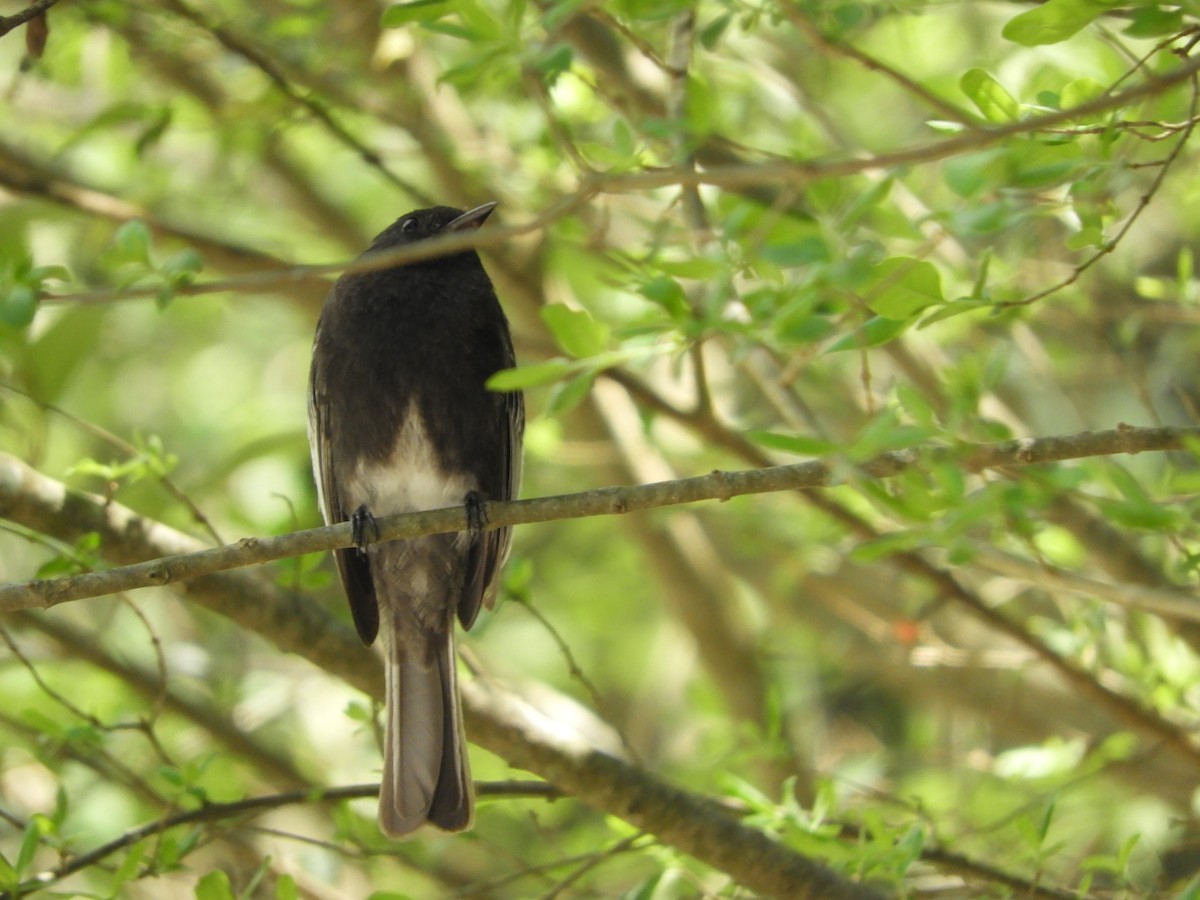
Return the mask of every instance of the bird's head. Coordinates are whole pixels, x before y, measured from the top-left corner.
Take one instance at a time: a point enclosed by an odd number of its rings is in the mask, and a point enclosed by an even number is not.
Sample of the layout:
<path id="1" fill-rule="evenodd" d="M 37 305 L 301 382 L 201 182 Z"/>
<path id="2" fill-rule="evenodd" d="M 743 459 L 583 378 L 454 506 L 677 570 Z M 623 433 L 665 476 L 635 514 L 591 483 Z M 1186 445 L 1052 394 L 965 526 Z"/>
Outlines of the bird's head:
<path id="1" fill-rule="evenodd" d="M 497 206 L 497 202 L 491 201 L 464 212 L 459 209 L 441 206 L 413 211 L 401 217 L 376 237 L 371 246 L 371 251 L 414 243 L 441 235 L 472 230 L 482 225 Z"/>

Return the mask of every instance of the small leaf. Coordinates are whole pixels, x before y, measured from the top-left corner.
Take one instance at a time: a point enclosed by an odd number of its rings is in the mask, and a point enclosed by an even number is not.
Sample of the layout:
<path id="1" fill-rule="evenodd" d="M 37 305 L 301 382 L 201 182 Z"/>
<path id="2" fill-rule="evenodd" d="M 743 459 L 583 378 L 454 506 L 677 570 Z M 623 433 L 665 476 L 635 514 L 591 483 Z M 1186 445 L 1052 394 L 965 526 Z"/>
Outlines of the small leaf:
<path id="1" fill-rule="evenodd" d="M 853 333 L 843 336 L 828 347 L 825 352 L 829 353 L 847 350 L 855 350 L 873 347 L 886 343 L 902 333 L 909 326 L 909 321 L 875 316 Z"/>
<path id="2" fill-rule="evenodd" d="M 964 154 L 944 161 L 941 167 L 942 177 L 951 190 L 963 197 L 970 197 L 991 186 L 1002 183 L 1006 176 L 1006 165 L 1003 150 L 990 149 L 978 152 Z"/>
<path id="3" fill-rule="evenodd" d="M 195 900 L 236 900 L 229 877 L 224 871 L 215 870 L 208 873 L 199 880 L 194 889 Z"/>
<path id="4" fill-rule="evenodd" d="M 894 554 L 905 552 L 920 548 L 923 544 L 923 539 L 917 532 L 900 531 L 887 534 L 880 537 L 861 542 L 850 550 L 849 559 L 858 563 L 869 563 Z"/>
<path id="5" fill-rule="evenodd" d="M 16 868 L 19 874 L 23 875 L 28 871 L 49 824 L 49 820 L 44 816 L 34 815 L 26 824 L 16 863 Z"/>
<path id="6" fill-rule="evenodd" d="M 111 881 L 111 891 L 114 896 L 119 895 L 123 886 L 138 875 L 141 862 L 145 857 L 149 844 L 148 840 L 142 840 L 133 845 L 128 851 L 117 870 L 113 873 Z"/>
<path id="7" fill-rule="evenodd" d="M 150 252 L 151 236 L 147 227 L 142 221 L 134 219 L 126 222 L 119 227 L 114 235 L 113 242 L 117 254 L 121 261 L 140 263 L 148 266 L 150 262 Z"/>
<path id="8" fill-rule="evenodd" d="M 574 54 L 570 44 L 561 43 L 552 47 L 538 56 L 532 63 L 532 68 L 541 75 L 542 81 L 547 87 L 552 87 L 560 75 L 569 71 L 574 59 Z"/>
<path id="9" fill-rule="evenodd" d="M 1116 4 L 1102 0 L 1050 0 L 1043 4 L 1019 14 L 1007 22 L 1002 31 L 1002 37 L 1024 46 L 1034 46 L 1058 43 L 1072 36 Z"/>
<path id="10" fill-rule="evenodd" d="M 960 87 L 966 96 L 972 101 L 989 122 L 1004 123 L 1015 121 L 1019 114 L 1019 105 L 1003 86 L 984 70 L 979 68 L 971 68 L 960 78 Z"/>
<path id="11" fill-rule="evenodd" d="M 705 257 L 694 257 L 683 260 L 668 260 L 658 259 L 654 261 L 654 266 L 660 271 L 672 277 L 702 280 L 715 278 L 725 273 L 729 268 L 728 262 L 722 260 Z"/>
<path id="12" fill-rule="evenodd" d="M 666 309 L 673 319 L 678 321 L 691 317 L 691 308 L 685 293 L 680 285 L 673 279 L 666 277 L 660 277 L 641 285 L 641 293 L 653 302 Z"/>
<path id="13" fill-rule="evenodd" d="M 830 261 L 831 253 L 825 241 L 819 236 L 811 235 L 795 241 L 769 244 L 764 247 L 761 254 L 767 260 L 781 267 L 792 267 L 808 265 Z"/>
<path id="14" fill-rule="evenodd" d="M 65 266 L 57 265 L 34 266 L 29 273 L 29 279 L 39 281 L 39 282 L 48 280 L 71 281 L 71 276 L 69 271 Z"/>
<path id="15" fill-rule="evenodd" d="M 856 436 L 847 451 L 851 458 L 857 460 L 868 459 L 884 452 L 902 449 L 913 446 L 930 438 L 930 430 L 916 425 L 901 423 L 894 410 L 886 410 L 866 424 Z"/>
<path id="16" fill-rule="evenodd" d="M 1125 29 L 1124 33 L 1132 37 L 1143 38 L 1154 38 L 1177 33 L 1183 30 L 1184 26 L 1183 10 L 1166 10 L 1155 7 L 1145 7 L 1132 10 L 1130 25 Z"/>
<path id="17" fill-rule="evenodd" d="M 702 136 L 715 131 L 717 106 L 716 92 L 709 83 L 689 72 L 687 79 L 684 101 L 684 111 L 690 135 Z"/>
<path id="18" fill-rule="evenodd" d="M 712 50 L 716 45 L 733 19 L 733 13 L 724 13 L 702 28 L 699 34 L 700 43 L 705 49 Z"/>
<path id="19" fill-rule="evenodd" d="M 0 886 L 14 888 L 20 883 L 20 879 L 16 871 L 1 852 L 0 855 Z"/>
<path id="20" fill-rule="evenodd" d="M 881 262 L 876 268 L 876 284 L 869 293 L 868 306 L 875 314 L 892 319 L 908 319 L 924 308 L 944 301 L 940 280 L 940 273 L 932 263 L 908 257 L 892 257 Z"/>
<path id="21" fill-rule="evenodd" d="M 162 263 L 159 268 L 163 274 L 173 277 L 177 277 L 184 274 L 191 275 L 200 271 L 203 266 L 203 258 L 195 249 L 188 247 L 174 253 L 167 257 Z"/>
<path id="22" fill-rule="evenodd" d="M 991 306 L 989 302 L 980 300 L 968 299 L 959 299 L 943 304 L 921 319 L 917 327 L 921 329 L 940 321 Z"/>
<path id="23" fill-rule="evenodd" d="M 289 874 L 283 873 L 276 879 L 274 891 L 275 900 L 299 900 L 299 892 L 294 878 Z"/>
<path id="24" fill-rule="evenodd" d="M 489 390 L 502 392 L 546 385 L 560 380 L 575 370 L 576 364 L 564 359 L 557 358 L 541 362 L 498 371 L 489 378 L 486 385 Z"/>
<path id="25" fill-rule="evenodd" d="M 597 321 L 585 310 L 575 310 L 561 304 L 554 304 L 542 308 L 541 315 L 543 320 L 549 328 L 556 342 L 563 351 L 576 358 L 584 358 L 597 355 L 605 350 L 609 339 L 609 330 L 606 325 Z"/>
<path id="26" fill-rule="evenodd" d="M 836 451 L 837 445 L 832 442 L 819 438 L 806 436 L 784 434 L 760 430 L 751 430 L 745 434 L 751 440 L 767 448 L 801 456 L 822 456 Z"/>
<path id="27" fill-rule="evenodd" d="M 1107 89 L 1103 84 L 1093 78 L 1084 77 L 1073 80 L 1065 85 L 1060 95 L 1060 103 L 1062 108 L 1068 110 L 1104 95 Z"/>
<path id="28" fill-rule="evenodd" d="M 544 409 L 544 414 L 548 416 L 560 416 L 574 409 L 587 395 L 590 390 L 596 374 L 596 371 L 585 371 L 568 380 L 559 382 L 551 387 Z"/>
<path id="29" fill-rule="evenodd" d="M 1186 519 L 1186 514 L 1181 510 L 1174 507 L 1156 505 L 1152 502 L 1123 501 L 1098 498 L 1095 502 L 1107 518 L 1119 525 L 1126 527 L 1159 531 L 1169 531 L 1181 528 Z"/>
<path id="30" fill-rule="evenodd" d="M 617 117 L 613 125 L 613 148 L 618 156 L 628 158 L 633 157 L 636 149 L 632 130 L 625 118 Z"/>
<path id="31" fill-rule="evenodd" d="M 409 2 L 401 3 L 389 7 L 381 14 L 380 25 L 384 28 L 396 28 L 414 22 L 431 22 L 450 12 L 448 0 L 409 0 Z"/>
<path id="32" fill-rule="evenodd" d="M 0 320 L 6 324 L 18 328 L 24 328 L 31 323 L 36 313 L 38 304 L 36 291 L 30 285 L 22 283 L 11 286 L 0 298 Z"/>

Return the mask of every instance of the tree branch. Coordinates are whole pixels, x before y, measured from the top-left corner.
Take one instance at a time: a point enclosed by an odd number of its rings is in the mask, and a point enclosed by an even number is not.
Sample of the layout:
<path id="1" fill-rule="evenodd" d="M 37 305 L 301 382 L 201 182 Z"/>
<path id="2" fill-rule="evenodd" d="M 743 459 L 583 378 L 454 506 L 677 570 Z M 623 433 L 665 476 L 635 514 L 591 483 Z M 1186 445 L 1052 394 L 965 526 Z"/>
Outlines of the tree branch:
<path id="1" fill-rule="evenodd" d="M 471 739 L 520 768 L 539 774 L 561 790 L 615 816 L 625 818 L 703 862 L 718 867 L 753 891 L 787 897 L 872 898 L 875 892 L 842 879 L 810 859 L 785 848 L 770 837 L 742 824 L 715 802 L 671 786 L 625 762 L 563 737 L 561 725 L 547 723 L 533 708 L 495 686 L 476 679 L 463 684 L 464 712 Z M 377 657 L 364 649 L 351 629 L 315 604 L 279 588 L 254 572 L 224 572 L 188 582 L 189 598 L 272 641 L 282 649 L 304 657 L 345 682 L 378 699 L 383 695 L 382 667 Z M 93 531 L 100 533 L 104 552 L 111 558 L 168 554 L 200 548 L 199 542 L 162 524 L 146 520 L 120 504 L 71 490 L 8 456 L 0 455 L 0 514 L 66 540 Z M 463 510 L 447 510 L 444 531 L 466 527 Z"/>
<path id="2" fill-rule="evenodd" d="M 0 38 L 16 28 L 31 21 L 44 13 L 58 2 L 58 0 L 36 0 L 26 8 L 10 16 L 4 17 L 0 16 Z"/>
<path id="3" fill-rule="evenodd" d="M 487 529 L 558 520 L 617 514 L 744 495 L 830 486 L 844 482 L 847 471 L 877 478 L 892 477 L 927 461 L 950 458 L 972 472 L 1001 466 L 1024 465 L 1103 455 L 1184 449 L 1187 439 L 1200 439 L 1200 428 L 1147 428 L 1122 425 L 1113 430 L 962 446 L 954 450 L 930 448 L 888 452 L 853 467 L 817 461 L 706 475 L 660 483 L 598 489 L 586 492 L 486 505 Z M 299 555 L 353 546 L 349 522 L 270 538 L 245 538 L 232 545 L 184 552 L 108 570 L 0 586 L 0 612 L 40 607 L 144 587 L 164 585 Z M 40 475 L 12 456 L 0 455 L 0 514 L 12 517 L 11 508 L 31 502 L 31 490 L 51 505 L 63 507 L 83 497 Z M 456 507 L 380 518 L 378 541 L 388 541 L 468 529 L 465 509 Z M 126 509 L 124 515 L 142 526 L 152 525 Z"/>
<path id="4" fill-rule="evenodd" d="M 73 858 L 54 869 L 42 872 L 20 886 L 16 894 L 0 893 L 0 900 L 5 900 L 37 890 L 43 890 L 77 872 L 83 871 L 108 857 L 145 839 L 182 825 L 209 823 L 222 823 L 231 818 L 270 812 L 286 806 L 317 802 L 328 803 L 378 796 L 379 784 L 363 784 L 323 789 L 309 788 L 268 795 L 263 795 L 225 803 L 206 802 L 194 809 L 177 812 L 128 830 L 118 837 Z M 525 796 L 553 799 L 558 795 L 553 787 L 542 782 L 484 782 L 475 786 L 479 797 Z"/>

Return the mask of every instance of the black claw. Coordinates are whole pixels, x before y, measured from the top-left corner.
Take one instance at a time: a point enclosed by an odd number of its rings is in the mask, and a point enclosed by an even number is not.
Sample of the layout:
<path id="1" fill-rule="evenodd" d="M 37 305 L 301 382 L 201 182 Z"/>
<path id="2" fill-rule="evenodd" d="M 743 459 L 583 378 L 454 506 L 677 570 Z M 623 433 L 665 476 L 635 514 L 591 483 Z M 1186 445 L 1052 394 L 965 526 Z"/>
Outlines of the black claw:
<path id="1" fill-rule="evenodd" d="M 360 505 L 353 513 L 350 520 L 352 525 L 352 536 L 360 557 L 365 557 L 368 542 L 365 538 L 368 527 L 373 534 L 373 540 L 378 542 L 380 532 L 377 521 L 364 504 Z"/>
<path id="2" fill-rule="evenodd" d="M 464 498 L 465 510 L 470 530 L 474 533 L 482 532 L 487 522 L 486 502 L 482 494 L 477 491 L 469 491 Z"/>

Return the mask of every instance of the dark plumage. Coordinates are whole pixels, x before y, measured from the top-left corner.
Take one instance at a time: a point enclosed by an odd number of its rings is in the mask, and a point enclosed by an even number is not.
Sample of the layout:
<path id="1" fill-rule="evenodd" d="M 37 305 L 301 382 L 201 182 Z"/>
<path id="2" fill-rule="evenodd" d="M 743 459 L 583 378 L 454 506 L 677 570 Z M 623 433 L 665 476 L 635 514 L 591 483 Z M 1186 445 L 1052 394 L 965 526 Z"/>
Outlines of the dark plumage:
<path id="1" fill-rule="evenodd" d="M 488 392 L 484 383 L 496 371 L 515 365 L 507 321 L 476 252 L 466 251 L 375 272 L 341 276 L 328 297 L 316 331 L 309 391 L 310 443 L 323 514 L 328 524 L 352 520 L 360 539 L 377 516 L 464 504 L 475 514 L 481 500 L 512 500 L 518 489 L 524 416 L 522 394 Z M 401 838 L 428 821 L 445 830 L 463 830 L 472 824 L 473 798 L 455 676 L 453 617 L 470 629 L 481 607 L 493 604 L 498 572 L 509 550 L 510 529 L 476 530 L 334 551 L 337 567 L 361 638 L 369 645 L 382 630 L 387 661 L 387 720 L 379 818 L 384 833 Z M 370 253 L 483 224 L 495 203 L 466 212 L 442 206 L 415 211 L 397 220 L 372 242 Z"/>

